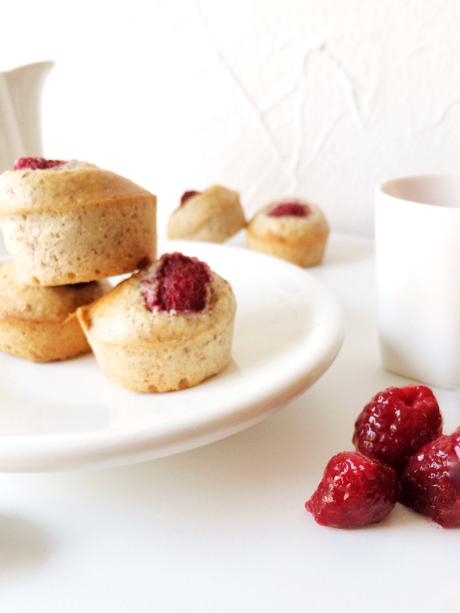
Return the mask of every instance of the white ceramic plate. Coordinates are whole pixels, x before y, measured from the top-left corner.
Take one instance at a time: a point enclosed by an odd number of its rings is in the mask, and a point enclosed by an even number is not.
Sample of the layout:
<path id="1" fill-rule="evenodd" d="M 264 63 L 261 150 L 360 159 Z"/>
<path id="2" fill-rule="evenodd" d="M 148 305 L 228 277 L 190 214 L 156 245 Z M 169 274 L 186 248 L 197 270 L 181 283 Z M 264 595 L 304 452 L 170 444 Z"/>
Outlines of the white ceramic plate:
<path id="1" fill-rule="evenodd" d="M 208 244 L 176 241 L 162 245 L 162 251 L 179 250 L 202 259 L 232 284 L 238 303 L 233 350 L 233 363 L 221 374 L 194 388 L 166 394 L 137 394 L 126 391 L 104 378 L 92 356 L 51 364 L 35 364 L 0 354 L 0 471 L 52 471 L 130 463 L 167 455 L 205 444 L 249 427 L 285 404 L 316 381 L 333 361 L 341 345 L 343 333 L 341 313 L 335 301 L 321 284 L 304 270 L 279 260 L 243 249 Z"/>

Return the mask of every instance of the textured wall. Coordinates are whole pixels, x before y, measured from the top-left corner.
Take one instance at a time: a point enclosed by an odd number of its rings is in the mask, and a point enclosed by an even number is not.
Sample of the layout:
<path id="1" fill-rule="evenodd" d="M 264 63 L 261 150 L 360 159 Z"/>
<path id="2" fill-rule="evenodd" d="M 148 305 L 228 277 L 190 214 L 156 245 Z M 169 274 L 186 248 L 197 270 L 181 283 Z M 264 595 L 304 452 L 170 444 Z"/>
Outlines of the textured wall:
<path id="1" fill-rule="evenodd" d="M 174 205 L 181 191 L 219 181 L 241 190 L 249 211 L 275 196 L 298 193 L 323 205 L 335 229 L 371 234 L 373 189 L 377 181 L 390 175 L 422 171 L 456 171 L 460 149 L 460 2 L 453 0 L 237 0 L 228 1 L 196 0 L 142 3 L 135 0 L 109 4 L 80 1 L 71 5 L 43 0 L 39 3 L 10 3 L 6 9 L 9 27 L 3 29 L 0 44 L 2 68 L 37 59 L 52 58 L 58 63 L 46 86 L 44 104 L 46 154 L 50 156 L 88 159 L 130 176 L 160 194 L 161 220 Z"/>

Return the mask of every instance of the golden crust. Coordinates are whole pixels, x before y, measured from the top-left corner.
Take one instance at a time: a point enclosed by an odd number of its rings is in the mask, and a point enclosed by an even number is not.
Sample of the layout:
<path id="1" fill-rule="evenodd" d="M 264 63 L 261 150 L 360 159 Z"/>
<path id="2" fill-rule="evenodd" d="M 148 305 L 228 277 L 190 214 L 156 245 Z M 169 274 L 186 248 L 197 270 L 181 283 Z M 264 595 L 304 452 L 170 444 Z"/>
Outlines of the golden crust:
<path id="1" fill-rule="evenodd" d="M 0 216 L 45 211 L 55 212 L 75 210 L 96 205 L 115 206 L 130 200 L 146 200 L 155 203 L 155 197 L 146 190 L 127 179 L 111 172 L 86 163 L 70 164 L 61 168 L 46 169 L 6 171 L 0 175 Z"/>
<path id="2" fill-rule="evenodd" d="M 24 282 L 30 285 L 55 286 L 73 283 L 87 282 L 133 271 L 154 261 L 156 254 L 156 197 L 127 179 L 85 163 L 68 163 L 61 169 L 7 171 L 0 176 L 0 221 L 7 250 L 18 262 L 18 272 Z"/>
<path id="3" fill-rule="evenodd" d="M 16 320 L 36 322 L 62 322 L 80 306 L 98 299 L 111 288 L 109 281 L 94 282 L 82 284 L 51 287 L 30 286 L 21 281 L 14 260 L 9 260 L 0 266 L 0 315 L 1 319 L 12 318 Z"/>
<path id="4" fill-rule="evenodd" d="M 211 272 L 210 294 L 207 307 L 203 311 L 196 313 L 177 314 L 173 312 L 151 312 L 145 308 L 140 285 L 143 278 L 155 269 L 155 264 L 149 269 L 136 273 L 119 284 L 111 291 L 96 301 L 77 310 L 81 325 L 95 337 L 107 343 L 127 347 L 137 344 L 147 347 L 168 342 L 178 342 L 186 338 L 191 339 L 210 329 L 216 322 L 221 323 L 233 318 L 235 313 L 235 300 L 229 283 L 215 273 Z"/>
<path id="5" fill-rule="evenodd" d="M 0 273 L 0 350 L 32 361 L 43 362 L 66 359 L 88 352 L 90 349 L 75 314 L 76 308 L 99 298 L 111 288 L 108 282 L 95 282 L 82 285 L 51 288 L 33 287 L 25 285 L 17 278 L 14 261 L 8 261 L 1 266 Z"/>
<path id="6" fill-rule="evenodd" d="M 0 317 L 0 350 L 9 354 L 36 362 L 47 362 L 68 359 L 91 351 L 75 315 L 71 315 L 63 322 L 33 321 L 10 317 Z"/>
<path id="7" fill-rule="evenodd" d="M 329 232 L 329 226 L 323 213 L 318 207 L 296 199 L 297 202 L 305 204 L 310 208 L 311 212 L 306 218 L 286 216 L 282 217 L 271 217 L 267 214 L 273 207 L 287 200 L 283 199 L 272 202 L 257 212 L 247 226 L 247 236 L 248 246 L 255 250 L 284 259 L 301 266 L 306 267 L 319 264 L 323 258 Z"/>
<path id="8" fill-rule="evenodd" d="M 120 284 L 107 295 L 90 305 L 77 309 L 77 316 L 104 374 L 127 389 L 138 391 L 170 391 L 195 385 L 225 368 L 231 358 L 231 345 L 236 303 L 230 284 L 216 274 L 212 273 L 208 306 L 198 313 L 151 312 L 145 308 L 141 292 L 142 277 L 154 271 L 154 266 L 148 270 L 138 273 Z"/>
<path id="9" fill-rule="evenodd" d="M 172 239 L 186 239 L 210 242 L 223 242 L 232 236 L 247 224 L 238 193 L 218 185 L 214 185 L 189 199 L 186 204 L 175 209 L 170 216 L 168 227 L 168 236 Z"/>

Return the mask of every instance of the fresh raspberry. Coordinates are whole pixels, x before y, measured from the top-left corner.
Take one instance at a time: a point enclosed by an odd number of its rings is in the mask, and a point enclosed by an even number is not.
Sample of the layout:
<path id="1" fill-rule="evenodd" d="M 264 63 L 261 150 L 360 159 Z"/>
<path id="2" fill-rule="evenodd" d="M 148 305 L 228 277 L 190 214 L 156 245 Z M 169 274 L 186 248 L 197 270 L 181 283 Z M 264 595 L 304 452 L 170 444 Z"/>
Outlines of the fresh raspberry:
<path id="1" fill-rule="evenodd" d="M 331 458 L 328 463 L 319 486 L 310 499 L 306 502 L 305 506 L 319 524 L 339 528 L 355 528 L 378 522 L 384 519 L 393 508 L 397 500 L 399 492 L 398 481 L 395 471 L 377 460 L 368 457 L 358 452 L 341 452 Z"/>
<path id="2" fill-rule="evenodd" d="M 376 394 L 364 408 L 356 420 L 353 441 L 356 448 L 363 453 L 390 465 L 398 471 L 402 469 L 410 456 L 428 442 L 439 436 L 442 432 L 442 418 L 437 401 L 431 390 L 424 386 L 409 386 L 399 388 L 391 387 Z"/>
<path id="3" fill-rule="evenodd" d="M 267 214 L 271 217 L 282 217 L 286 216 L 303 217 L 307 217 L 311 212 L 310 208 L 306 205 L 296 202 L 286 202 L 277 205 Z"/>
<path id="4" fill-rule="evenodd" d="M 188 200 L 197 195 L 201 193 L 201 192 L 193 190 L 188 191 L 184 192 L 180 200 L 180 206 L 183 206 Z"/>
<path id="5" fill-rule="evenodd" d="M 12 170 L 31 169 L 33 170 L 38 169 L 45 169 L 56 168 L 66 163 L 65 161 L 59 160 L 48 160 L 44 158 L 36 157 L 20 157 L 15 163 Z"/>
<path id="6" fill-rule="evenodd" d="M 142 291 L 145 307 L 149 310 L 188 312 L 200 312 L 206 307 L 208 292 L 208 285 L 211 280 L 209 266 L 195 258 L 190 257 L 177 253 L 166 254 L 161 257 L 156 268 L 156 272 L 151 278 L 147 278 L 142 281 Z"/>
<path id="7" fill-rule="evenodd" d="M 453 434 L 441 436 L 435 440 L 428 443 L 411 457 L 402 475 L 401 484 L 402 488 L 401 497 L 402 502 L 416 511 L 430 517 L 439 524 L 446 528 L 460 527 L 460 427 Z"/>

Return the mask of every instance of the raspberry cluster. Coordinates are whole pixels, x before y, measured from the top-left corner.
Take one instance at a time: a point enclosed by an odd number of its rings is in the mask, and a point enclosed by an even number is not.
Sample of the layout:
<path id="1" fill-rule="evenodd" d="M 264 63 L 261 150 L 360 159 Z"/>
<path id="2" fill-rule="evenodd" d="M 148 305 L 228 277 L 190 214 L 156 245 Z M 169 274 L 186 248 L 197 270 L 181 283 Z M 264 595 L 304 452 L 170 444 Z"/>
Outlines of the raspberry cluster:
<path id="1" fill-rule="evenodd" d="M 353 442 L 357 451 L 338 453 L 328 462 L 321 481 L 317 489 L 305 505 L 319 524 L 340 528 L 355 528 L 378 522 L 385 518 L 398 500 L 418 512 L 431 518 L 445 528 L 460 527 L 460 427 L 451 435 L 442 435 L 442 418 L 438 403 L 432 391 L 424 386 L 391 387 L 376 394 L 359 414 L 355 424 Z"/>

